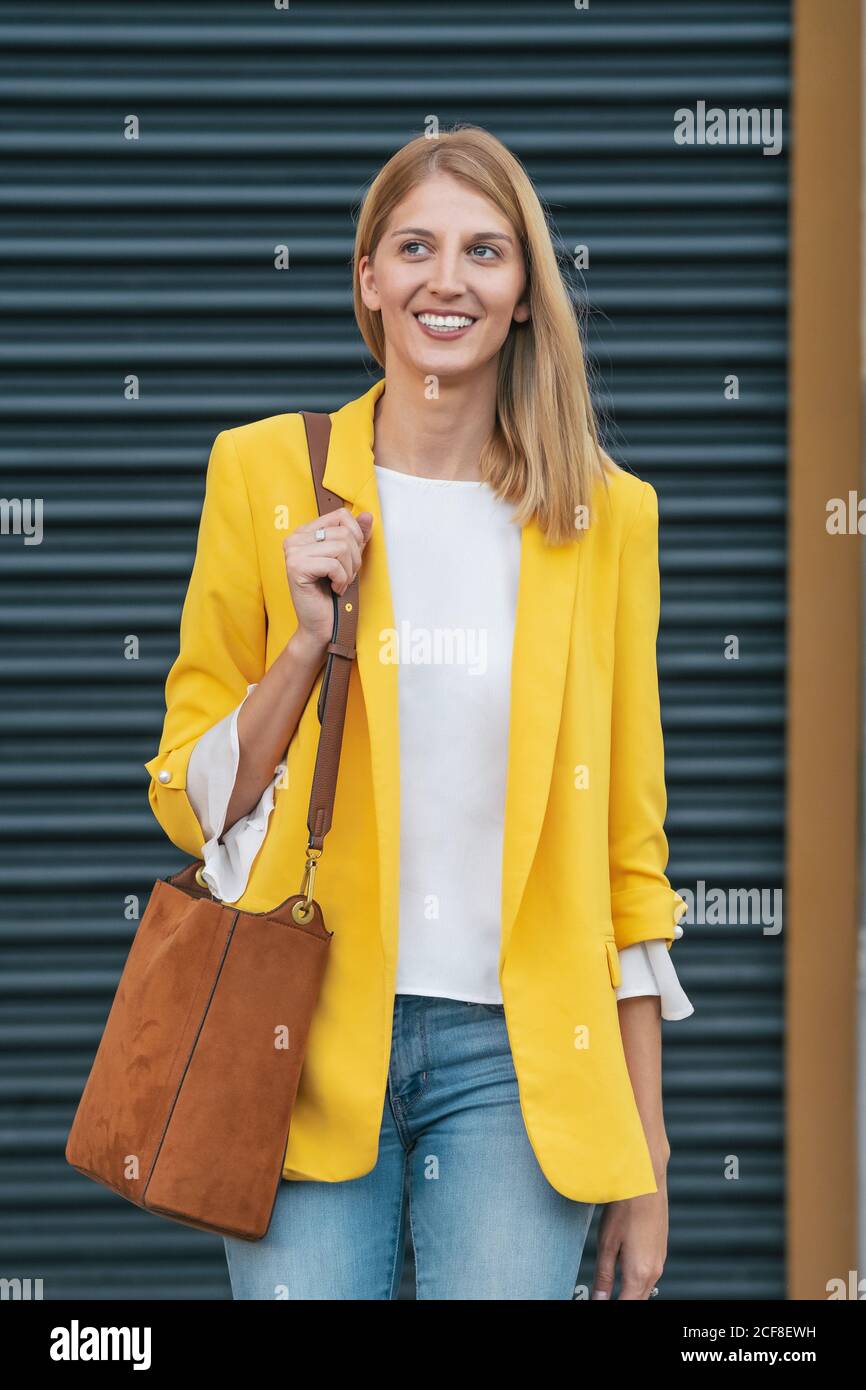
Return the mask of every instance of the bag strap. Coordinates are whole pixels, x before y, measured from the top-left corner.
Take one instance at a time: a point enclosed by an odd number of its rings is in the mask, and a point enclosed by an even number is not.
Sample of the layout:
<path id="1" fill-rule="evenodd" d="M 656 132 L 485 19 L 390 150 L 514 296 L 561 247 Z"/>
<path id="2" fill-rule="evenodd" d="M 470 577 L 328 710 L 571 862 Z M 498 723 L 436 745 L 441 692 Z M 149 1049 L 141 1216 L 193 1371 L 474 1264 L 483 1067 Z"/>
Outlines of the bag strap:
<path id="1" fill-rule="evenodd" d="M 315 863 L 322 852 L 324 838 L 331 825 L 342 742 L 351 666 L 356 654 L 355 642 L 359 608 L 359 577 L 357 574 L 342 596 L 332 592 L 334 615 L 332 638 L 327 647 L 327 658 L 318 701 L 318 717 L 321 726 L 307 822 L 309 833 L 306 874 L 302 890 L 311 901 Z M 330 416 L 324 414 L 302 411 L 319 516 L 344 505 L 344 499 L 325 487 L 323 480 L 327 458 L 331 427 Z"/>

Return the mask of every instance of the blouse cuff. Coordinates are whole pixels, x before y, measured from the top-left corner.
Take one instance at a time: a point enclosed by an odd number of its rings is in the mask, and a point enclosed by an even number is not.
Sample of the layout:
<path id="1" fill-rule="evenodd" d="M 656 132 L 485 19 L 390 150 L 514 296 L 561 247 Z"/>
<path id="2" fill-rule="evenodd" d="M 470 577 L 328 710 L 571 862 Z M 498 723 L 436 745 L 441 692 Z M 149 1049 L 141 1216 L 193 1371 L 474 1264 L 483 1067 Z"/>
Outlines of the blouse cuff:
<path id="1" fill-rule="evenodd" d="M 617 1000 L 649 994 L 660 995 L 661 1017 L 669 1021 L 683 1020 L 694 1013 L 694 1007 L 681 986 L 665 939 L 656 939 L 636 943 L 619 951 L 622 981 L 616 990 Z M 683 930 L 678 924 L 675 928 L 675 941 L 683 936 Z"/>
<path id="2" fill-rule="evenodd" d="M 245 891 L 252 865 L 265 837 L 274 802 L 275 786 L 284 768 L 277 768 L 273 781 L 265 788 L 257 805 L 222 834 L 229 802 L 236 778 L 240 754 L 237 726 L 238 714 L 250 692 L 256 688 L 255 683 L 248 685 L 246 695 L 237 707 L 199 738 L 190 757 L 187 772 L 186 791 L 203 831 L 209 837 L 200 849 L 203 860 L 202 876 L 215 897 L 229 903 L 237 901 Z"/>

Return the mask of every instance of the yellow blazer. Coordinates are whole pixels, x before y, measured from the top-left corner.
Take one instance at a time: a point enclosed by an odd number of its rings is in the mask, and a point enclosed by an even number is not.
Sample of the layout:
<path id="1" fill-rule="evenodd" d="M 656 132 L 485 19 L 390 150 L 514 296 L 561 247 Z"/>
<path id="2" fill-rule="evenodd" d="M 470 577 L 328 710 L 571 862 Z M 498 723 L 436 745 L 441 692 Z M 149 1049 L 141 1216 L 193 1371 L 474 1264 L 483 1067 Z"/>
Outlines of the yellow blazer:
<path id="1" fill-rule="evenodd" d="M 599 481 L 587 533 L 582 541 L 551 548 L 534 522 L 523 528 L 512 668 L 509 754 L 504 829 L 499 973 L 524 1122 L 538 1162 L 551 1184 L 570 1199 L 602 1203 L 656 1191 L 652 1163 L 625 1062 L 614 989 L 620 982 L 618 950 L 648 938 L 674 939 L 675 920 L 688 908 L 667 880 L 666 797 L 656 658 L 659 598 L 657 497 L 651 485 L 621 471 L 613 475 L 608 495 Z M 324 484 L 375 521 L 362 563 L 356 661 L 352 669 L 334 820 L 319 867 L 315 890 L 334 936 L 286 1151 L 284 1178 L 340 1181 L 363 1176 L 375 1166 L 389 1062 L 398 942 L 399 822 L 398 666 L 380 659 L 380 633 L 395 626 L 374 464 L 373 407 L 385 384 L 383 380 L 335 412 Z M 197 738 L 238 704 L 276 659 L 297 626 L 285 571 L 283 545 L 287 533 L 317 515 L 301 415 L 290 412 L 222 431 L 211 449 L 195 560 L 181 616 L 179 653 L 166 678 L 166 719 L 158 752 L 148 763 L 150 806 L 172 843 L 199 858 L 205 838 L 185 791 L 187 762 Z M 286 786 L 277 790 L 269 828 L 237 907 L 267 912 L 299 889 L 307 839 L 306 816 L 319 730 L 316 707 L 320 675 L 288 749 Z"/>

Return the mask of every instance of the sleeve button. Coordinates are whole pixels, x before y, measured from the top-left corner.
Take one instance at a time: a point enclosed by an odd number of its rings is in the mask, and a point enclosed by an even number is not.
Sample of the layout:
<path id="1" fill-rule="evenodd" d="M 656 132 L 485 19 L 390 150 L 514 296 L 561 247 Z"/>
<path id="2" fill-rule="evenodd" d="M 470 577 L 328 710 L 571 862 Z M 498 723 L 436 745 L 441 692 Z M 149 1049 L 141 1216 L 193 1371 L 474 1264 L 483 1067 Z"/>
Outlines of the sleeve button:
<path id="1" fill-rule="evenodd" d="M 162 769 L 158 775 L 158 779 L 161 783 L 165 784 L 171 781 L 172 774 L 169 769 Z"/>

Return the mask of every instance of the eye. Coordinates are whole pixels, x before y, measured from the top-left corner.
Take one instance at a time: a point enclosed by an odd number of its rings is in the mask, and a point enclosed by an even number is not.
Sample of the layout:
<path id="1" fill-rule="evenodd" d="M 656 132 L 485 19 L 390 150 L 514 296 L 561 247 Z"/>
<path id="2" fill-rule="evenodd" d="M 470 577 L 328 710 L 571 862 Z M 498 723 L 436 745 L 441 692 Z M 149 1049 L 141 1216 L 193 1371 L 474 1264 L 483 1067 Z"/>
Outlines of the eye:
<path id="1" fill-rule="evenodd" d="M 500 258 L 500 254 L 498 250 L 488 244 L 478 244 L 472 248 L 472 251 L 486 251 L 490 252 L 493 258 Z M 487 257 L 473 257 L 479 259 L 487 259 Z"/>
<path id="2" fill-rule="evenodd" d="M 400 249 L 401 253 L 407 251 L 411 247 L 424 247 L 425 243 L 418 241 L 411 241 L 403 244 Z"/>

